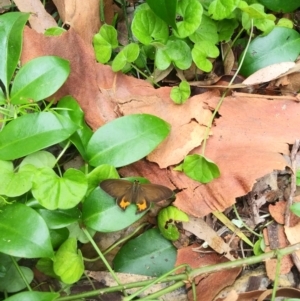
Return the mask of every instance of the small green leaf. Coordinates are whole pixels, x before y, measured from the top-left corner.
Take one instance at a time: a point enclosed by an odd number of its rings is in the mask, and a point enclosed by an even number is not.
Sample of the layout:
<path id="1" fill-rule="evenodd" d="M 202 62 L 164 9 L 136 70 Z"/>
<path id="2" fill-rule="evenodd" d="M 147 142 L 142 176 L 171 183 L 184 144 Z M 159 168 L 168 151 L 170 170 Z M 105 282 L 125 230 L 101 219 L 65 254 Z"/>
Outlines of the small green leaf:
<path id="1" fill-rule="evenodd" d="M 204 41 L 208 41 L 212 43 L 212 44 L 216 44 L 219 41 L 218 30 L 216 22 L 205 15 L 202 15 L 202 20 L 200 25 L 193 34 L 189 36 L 190 40 L 196 43 Z"/>
<path id="2" fill-rule="evenodd" d="M 13 160 L 27 155 L 65 140 L 71 136 L 76 131 L 77 126 L 68 119 L 62 116 L 56 115 L 50 112 L 43 112 L 39 113 L 35 113 L 24 115 L 10 122 L 0 133 L 0 160 Z"/>
<path id="3" fill-rule="evenodd" d="M 209 73 L 212 69 L 212 64 L 208 58 L 215 58 L 219 56 L 219 51 L 217 47 L 213 44 L 212 43 L 207 41 L 202 41 L 204 42 L 197 43 L 195 44 L 193 49 L 192 50 L 192 56 L 193 60 L 199 69 L 204 71 Z"/>
<path id="4" fill-rule="evenodd" d="M 72 96 L 67 96 L 60 99 L 57 106 L 59 109 L 60 107 L 59 114 L 71 120 L 75 124 L 79 127 L 76 132 L 71 135 L 70 140 L 75 146 L 85 161 L 87 158 L 85 148 L 93 133 L 90 127 L 85 123 L 84 113 L 78 103 Z"/>
<path id="5" fill-rule="evenodd" d="M 175 29 L 177 28 L 175 20 L 176 14 L 177 0 L 147 0 L 146 2 L 156 15 L 162 19 L 164 21 Z"/>
<path id="6" fill-rule="evenodd" d="M 235 29 L 237 28 L 239 24 L 237 20 L 236 19 L 232 19 L 228 20 L 229 19 L 225 19 L 220 21 L 217 23 L 217 30 L 219 34 L 219 41 L 223 41 L 228 42 L 231 38 L 233 34 Z"/>
<path id="7" fill-rule="evenodd" d="M 26 104 L 39 101 L 54 94 L 63 84 L 66 80 L 70 72 L 70 64 L 68 60 L 53 56 L 45 56 L 43 57 L 39 57 L 32 60 L 25 64 L 18 72 L 13 82 L 10 98 L 11 103 L 17 105 L 22 104 Z"/>
<path id="8" fill-rule="evenodd" d="M 29 258 L 50 257 L 54 256 L 50 240 L 48 227 L 42 217 L 31 208 L 19 203 L 13 203 L 1 208 L 0 215 L 0 239 L 3 243 L 0 244 L 0 252 L 13 256 Z"/>
<path id="9" fill-rule="evenodd" d="M 0 17 L 0 63 L 0 78 L 5 88 L 7 94 L 10 86 L 9 85 L 14 73 L 20 58 L 21 51 L 23 38 L 23 29 L 30 15 L 29 13 L 12 12 L 10 13 L 2 14 Z"/>
<path id="10" fill-rule="evenodd" d="M 221 20 L 226 18 L 230 16 L 230 14 L 234 11 L 238 4 L 240 0 L 213 0 L 210 4 L 208 11 L 208 14 L 211 15 L 213 19 L 217 20 Z"/>
<path id="11" fill-rule="evenodd" d="M 174 268 L 176 257 L 176 250 L 172 244 L 161 235 L 158 229 L 152 229 L 145 232 L 136 238 L 129 241 L 122 247 L 113 260 L 115 271 L 124 273 L 128 273 L 158 277 Z"/>
<path id="12" fill-rule="evenodd" d="M 203 11 L 203 7 L 202 6 L 198 0 L 182 0 L 178 2 L 177 10 L 177 14 L 181 16 L 183 20 L 177 23 L 177 27 L 178 29 L 176 33 L 180 38 L 184 38 L 194 33 L 199 26 L 200 25 Z"/>
<path id="13" fill-rule="evenodd" d="M 71 168 L 67 170 L 64 174 L 62 178 L 58 177 L 52 169 L 46 167 L 39 170 L 39 171 L 35 176 L 33 183 L 32 194 L 38 201 L 41 205 L 50 210 L 61 209 L 68 209 L 72 208 L 78 204 L 83 198 L 87 190 L 87 182 L 86 177 L 81 171 Z"/>
<path id="14" fill-rule="evenodd" d="M 297 170 L 296 173 L 296 185 L 299 186 L 300 186 L 300 170 Z"/>
<path id="15" fill-rule="evenodd" d="M 4 195 L 10 197 L 14 197 L 22 195 L 31 189 L 32 185 L 32 179 L 36 171 L 36 169 L 31 165 L 27 165 L 20 168 L 18 172 L 15 173 L 13 163 L 9 161 L 4 161 L 0 160 L 1 179 L 0 182 L 0 195 Z"/>
<path id="16" fill-rule="evenodd" d="M 87 146 L 87 154 L 90 166 L 97 166 L 103 164 L 109 164 L 118 167 L 124 166 L 139 160 L 147 155 L 157 147 L 168 135 L 170 131 L 170 125 L 161 119 L 155 116 L 146 114 L 133 114 L 116 119 L 99 128 L 92 136 Z"/>
<path id="17" fill-rule="evenodd" d="M 112 70 L 115 72 L 117 72 L 121 70 L 125 67 L 127 63 L 131 63 L 135 61 L 138 58 L 139 54 L 139 47 L 137 44 L 133 43 L 126 45 L 117 55 L 114 59 L 112 63 Z"/>
<path id="18" fill-rule="evenodd" d="M 61 228 L 59 229 L 50 229 L 49 231 L 50 233 L 51 243 L 53 247 L 53 249 L 57 249 L 69 236 L 69 230 L 66 228 Z"/>
<path id="19" fill-rule="evenodd" d="M 175 224 L 175 222 L 184 221 L 184 222 L 188 222 L 189 218 L 188 217 L 184 212 L 173 206 L 169 206 L 169 207 L 163 209 L 159 212 L 158 217 L 158 226 L 160 231 L 166 239 L 173 240 L 173 241 L 178 239 L 180 235 L 180 234 Z"/>
<path id="20" fill-rule="evenodd" d="M 300 203 L 294 203 L 290 208 L 291 211 L 296 215 L 300 217 Z"/>
<path id="21" fill-rule="evenodd" d="M 292 29 L 294 25 L 293 23 L 294 22 L 289 19 L 285 18 L 280 18 L 277 24 L 277 26 L 279 26 L 286 27 Z"/>
<path id="22" fill-rule="evenodd" d="M 34 166 L 37 168 L 48 167 L 53 168 L 56 162 L 56 159 L 53 154 L 47 151 L 40 151 L 30 154 L 24 158 L 20 165 L 20 167 L 22 167 L 29 164 Z"/>
<path id="23" fill-rule="evenodd" d="M 178 87 L 173 87 L 171 90 L 170 98 L 177 104 L 182 104 L 190 97 L 191 89 L 190 91 L 190 86 L 187 81 L 182 81 L 179 85 Z"/>
<path id="24" fill-rule="evenodd" d="M 112 50 L 118 47 L 117 33 L 116 29 L 112 26 L 111 25 L 103 24 L 100 29 L 99 31 L 100 32 L 95 35 L 93 39 L 94 49 L 97 61 L 104 64 L 108 62 L 111 58 Z"/>
<path id="25" fill-rule="evenodd" d="M 164 44 L 168 40 L 169 32 L 168 27 L 166 23 L 154 14 L 154 12 L 149 9 L 142 9 L 137 11 L 133 19 L 131 28 L 133 33 L 138 40 L 143 44 L 148 45 L 154 42 L 160 42 Z"/>
<path id="26" fill-rule="evenodd" d="M 183 170 L 186 175 L 191 178 L 202 183 L 208 183 L 212 181 L 214 179 L 220 176 L 220 172 L 218 167 L 215 163 L 208 159 L 202 156 L 196 154 L 194 155 L 190 155 L 185 157 L 183 165 Z"/>
<path id="27" fill-rule="evenodd" d="M 169 67 L 172 62 L 175 66 L 182 70 L 186 70 L 190 67 L 192 63 L 192 59 L 190 47 L 187 44 L 187 43 L 182 40 L 176 39 L 169 39 L 165 47 L 158 49 L 156 55 L 155 60 L 155 64 L 159 70 L 165 70 Z"/>
<path id="28" fill-rule="evenodd" d="M 25 291 L 27 292 L 22 292 L 5 299 L 5 301 L 54 301 L 61 295 L 58 293 L 40 292 L 32 291 Z"/>
<path id="29" fill-rule="evenodd" d="M 292 29 L 281 27 L 275 27 L 268 35 L 261 37 L 257 37 L 251 42 L 246 54 L 243 64 L 241 68 L 240 72 L 243 76 L 247 77 L 259 70 L 267 66 L 277 63 L 284 62 L 288 62 L 295 61 L 298 56 L 300 52 L 300 34 L 296 31 Z M 241 61 L 242 54 L 240 58 Z"/>
<path id="30" fill-rule="evenodd" d="M 254 251 L 255 256 L 258 256 L 264 253 L 264 252 L 261 248 L 261 244 L 263 239 L 261 236 L 255 243 L 253 249 L 253 253 Z"/>
<path id="31" fill-rule="evenodd" d="M 84 267 L 83 258 L 80 250 L 77 250 L 77 242 L 75 238 L 70 238 L 64 242 L 60 247 L 56 253 L 53 267 L 54 271 L 61 279 L 64 283 L 71 284 L 77 282 L 81 277 L 84 271 Z"/>
<path id="32" fill-rule="evenodd" d="M 112 232 L 121 230 L 129 226 L 141 218 L 146 212 L 140 214 L 136 214 L 136 205 L 133 204 L 128 207 L 125 212 L 118 207 L 114 198 L 105 193 L 104 191 L 99 188 L 97 188 L 89 195 L 83 204 L 82 212 L 83 216 L 83 221 L 86 226 L 100 232 Z"/>
<path id="33" fill-rule="evenodd" d="M 70 232 L 69 237 L 73 237 L 74 238 L 78 241 L 84 244 L 88 243 L 90 241 L 88 237 L 86 235 L 82 228 L 82 221 L 80 221 L 80 225 L 78 222 L 76 222 L 68 226 L 69 234 Z M 95 235 L 96 231 L 90 228 L 86 228 L 92 238 Z"/>
<path id="34" fill-rule="evenodd" d="M 60 27 L 50 27 L 52 28 L 47 28 L 44 33 L 45 36 L 59 36 L 66 32 L 67 32 L 64 28 Z"/>

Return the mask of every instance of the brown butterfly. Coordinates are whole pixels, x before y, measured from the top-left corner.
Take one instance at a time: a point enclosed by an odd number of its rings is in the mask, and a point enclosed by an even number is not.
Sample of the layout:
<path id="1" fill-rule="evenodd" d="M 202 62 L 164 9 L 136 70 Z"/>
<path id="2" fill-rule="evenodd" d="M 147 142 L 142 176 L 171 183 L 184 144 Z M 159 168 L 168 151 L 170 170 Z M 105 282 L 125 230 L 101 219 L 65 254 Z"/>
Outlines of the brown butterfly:
<path id="1" fill-rule="evenodd" d="M 137 205 L 138 209 L 137 213 L 147 210 L 150 206 L 150 202 L 157 202 L 166 199 L 170 198 L 173 194 L 172 190 L 164 186 L 156 184 L 142 184 L 138 181 L 131 182 L 126 180 L 116 179 L 109 179 L 101 182 L 100 186 L 105 192 L 111 196 L 116 198 L 116 201 L 119 207 L 124 210 L 132 203 L 134 203 Z"/>

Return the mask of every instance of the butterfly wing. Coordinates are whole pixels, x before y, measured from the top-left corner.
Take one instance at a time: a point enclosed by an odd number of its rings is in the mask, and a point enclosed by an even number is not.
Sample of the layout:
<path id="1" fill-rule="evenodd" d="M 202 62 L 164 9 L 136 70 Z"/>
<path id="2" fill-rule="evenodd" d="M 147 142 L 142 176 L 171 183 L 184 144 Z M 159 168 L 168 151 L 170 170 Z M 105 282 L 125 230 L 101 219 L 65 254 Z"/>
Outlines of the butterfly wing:
<path id="1" fill-rule="evenodd" d="M 173 191 L 167 187 L 163 186 L 164 185 L 152 184 L 140 184 L 140 191 L 141 195 L 143 195 L 147 201 L 152 202 L 158 202 L 165 199 L 172 197 L 173 193 Z"/>
<path id="2" fill-rule="evenodd" d="M 132 189 L 132 182 L 124 180 L 114 179 L 109 179 L 101 182 L 100 185 L 101 189 L 103 189 L 106 193 L 115 198 L 118 205 L 121 209 L 125 210 L 130 204 L 132 200 L 131 201 Z"/>

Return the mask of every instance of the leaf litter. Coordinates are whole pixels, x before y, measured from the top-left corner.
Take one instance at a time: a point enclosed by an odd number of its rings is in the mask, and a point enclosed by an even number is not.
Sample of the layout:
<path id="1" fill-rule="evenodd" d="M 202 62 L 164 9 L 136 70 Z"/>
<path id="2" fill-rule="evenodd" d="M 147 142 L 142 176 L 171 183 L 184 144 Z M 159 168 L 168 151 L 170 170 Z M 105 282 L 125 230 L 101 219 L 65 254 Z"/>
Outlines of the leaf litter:
<path id="1" fill-rule="evenodd" d="M 70 94 L 76 98 L 85 113 L 87 123 L 95 130 L 106 122 L 123 115 L 137 113 L 147 113 L 157 115 L 172 124 L 172 132 L 169 138 L 154 152 L 147 157 L 149 161 L 143 160 L 121 169 L 122 176 L 141 175 L 156 183 L 159 178 L 160 183 L 178 190 L 175 206 L 196 217 L 202 217 L 216 210 L 223 211 L 235 203 L 236 199 L 250 193 L 257 180 L 275 170 L 284 170 L 289 164 L 284 155 L 289 155 L 289 147 L 299 135 L 298 131 L 300 123 L 298 103 L 289 99 L 279 99 L 268 97 L 226 96 L 210 134 L 205 155 L 217 163 L 221 171 L 221 177 L 206 185 L 200 184 L 173 170 L 173 166 L 180 163 L 186 154 L 201 153 L 201 145 L 207 125 L 220 97 L 219 92 L 215 90 L 191 97 L 184 106 L 177 106 L 169 99 L 170 87 L 155 89 L 147 82 L 118 73 L 113 73 L 110 67 L 95 63 L 93 49 L 82 41 L 72 28 L 60 37 L 45 37 L 26 27 L 24 37 L 24 46 L 22 56 L 22 64 L 40 55 L 57 55 L 70 60 L 72 71 L 70 77 L 60 91 L 51 98 L 57 100 L 62 96 Z M 291 243 L 299 242 L 297 230 L 286 227 L 286 233 Z M 191 256 L 202 258 L 188 247 L 181 250 Z M 212 285 L 216 279 L 228 279 L 227 285 L 230 281 L 227 275 L 215 278 L 206 285 Z M 240 271 L 232 272 L 232 283 Z M 206 300 L 211 300 L 213 296 L 206 296 Z M 220 289 L 218 285 L 211 292 Z M 284 233 L 277 229 L 274 233 Z M 182 261 L 189 262 L 189 258 Z M 178 261 L 181 261 L 179 252 Z M 272 273 L 268 276 L 272 279 Z"/>

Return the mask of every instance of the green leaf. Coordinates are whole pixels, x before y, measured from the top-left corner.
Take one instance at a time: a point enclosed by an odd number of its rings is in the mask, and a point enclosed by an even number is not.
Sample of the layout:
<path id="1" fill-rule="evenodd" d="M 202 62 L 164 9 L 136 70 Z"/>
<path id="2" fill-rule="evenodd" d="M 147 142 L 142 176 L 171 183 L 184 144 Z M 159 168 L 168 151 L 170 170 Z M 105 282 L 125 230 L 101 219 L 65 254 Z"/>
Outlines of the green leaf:
<path id="1" fill-rule="evenodd" d="M 190 47 L 187 44 L 187 43 L 182 40 L 176 39 L 169 39 L 165 47 L 158 49 L 156 55 L 155 60 L 155 64 L 159 70 L 165 70 L 169 67 L 172 62 L 175 66 L 182 70 L 186 70 L 190 67 L 192 63 L 192 59 Z"/>
<path id="2" fill-rule="evenodd" d="M 299 186 L 300 186 L 300 170 L 297 170 L 296 173 L 296 185 Z"/>
<path id="3" fill-rule="evenodd" d="M 112 50 L 118 47 L 117 33 L 116 29 L 112 26 L 111 25 L 103 24 L 100 29 L 99 31 L 100 32 L 95 35 L 93 39 L 94 49 L 97 61 L 104 64 L 108 62 L 111 58 Z"/>
<path id="4" fill-rule="evenodd" d="M 232 19 L 228 20 L 229 19 L 226 19 L 219 21 L 217 24 L 218 27 L 217 30 L 219 34 L 219 41 L 223 41 L 228 42 L 231 38 L 233 34 L 235 29 L 237 28 L 239 24 L 237 20 L 236 19 Z"/>
<path id="5" fill-rule="evenodd" d="M 296 215 L 300 217 L 300 203 L 294 203 L 290 208 L 291 211 Z"/>
<path id="6" fill-rule="evenodd" d="M 94 169 L 87 175 L 88 185 L 88 190 L 87 195 L 97 187 L 99 186 L 99 184 L 102 180 L 112 178 L 112 179 L 116 178 L 120 178 L 119 177 L 118 173 L 115 167 L 110 165 L 104 164 L 99 166 L 98 166 Z"/>
<path id="7" fill-rule="evenodd" d="M 9 161 L 4 161 L 0 160 L 1 179 L 0 182 L 0 195 L 4 195 L 10 197 L 14 197 L 19 196 L 25 193 L 31 189 L 32 185 L 32 179 L 34 174 L 36 170 L 33 166 L 29 165 L 20 168 L 18 172 L 15 173 L 13 163 Z"/>
<path id="8" fill-rule="evenodd" d="M 58 210 L 37 209 L 37 212 L 42 216 L 46 223 L 49 229 L 58 229 L 66 227 L 73 223 L 78 221 L 80 219 L 81 215 L 80 211 L 77 207 L 66 210 L 62 210 L 58 209 Z"/>
<path id="9" fill-rule="evenodd" d="M 97 166 L 103 164 L 109 164 L 118 167 L 124 166 L 139 160 L 147 155 L 157 147 L 168 135 L 170 131 L 170 125 L 161 119 L 155 116 L 146 114 L 133 114 L 116 119 L 99 128 L 92 136 L 87 146 L 87 154 L 90 166 Z"/>
<path id="10" fill-rule="evenodd" d="M 184 222 L 188 222 L 189 220 L 188 216 L 184 212 L 173 206 L 168 206 L 170 207 L 164 208 L 159 212 L 158 217 L 158 226 L 160 231 L 166 239 L 173 240 L 173 241 L 179 239 L 180 234 L 175 224 L 175 222 L 183 221 Z"/>
<path id="11" fill-rule="evenodd" d="M 208 11 L 209 15 L 211 15 L 213 19 L 217 20 L 221 20 L 226 18 L 230 16 L 230 14 L 234 11 L 238 4 L 240 0 L 215 0 L 211 2 Z"/>
<path id="12" fill-rule="evenodd" d="M 158 17 L 149 9 L 142 9 L 135 13 L 133 20 L 131 28 L 133 33 L 138 40 L 143 44 L 148 45 L 155 41 L 156 42 L 160 42 L 164 44 L 168 40 L 169 33 L 167 24 Z"/>
<path id="13" fill-rule="evenodd" d="M 52 28 L 47 28 L 44 33 L 45 36 L 59 36 L 68 31 L 61 27 L 50 27 Z"/>
<path id="14" fill-rule="evenodd" d="M 178 87 L 173 87 L 171 90 L 170 98 L 177 104 L 182 104 L 190 97 L 191 89 L 190 91 L 190 86 L 187 81 L 182 81 L 179 85 Z"/>
<path id="15" fill-rule="evenodd" d="M 48 258 L 42 258 L 40 259 L 39 259 L 36 265 L 36 268 L 41 272 L 46 275 L 60 280 L 60 279 L 55 273 L 53 269 L 53 260 L 52 260 Z M 67 237 L 62 243 L 68 238 L 69 237 Z"/>
<path id="16" fill-rule="evenodd" d="M 298 8 L 299 8 L 300 4 L 299 5 L 299 0 L 287 0 L 283 1 L 281 0 L 260 0 L 259 2 L 267 8 L 272 11 L 279 12 L 287 13 L 288 12 L 292 12 Z"/>
<path id="17" fill-rule="evenodd" d="M 0 89 L 0 105 L 2 105 L 6 103 L 6 98 L 1 88 Z"/>
<path id="18" fill-rule="evenodd" d="M 53 301 L 57 299 L 60 295 L 59 293 L 40 292 L 30 291 L 25 291 L 27 292 L 22 292 L 13 296 L 12 296 L 8 298 L 4 300 L 6 301 Z"/>
<path id="19" fill-rule="evenodd" d="M 154 13 L 164 21 L 175 29 L 177 28 L 175 20 L 176 16 L 176 14 L 177 0 L 146 0 L 147 3 Z"/>
<path id="20" fill-rule="evenodd" d="M 24 115 L 10 122 L 0 133 L 0 160 L 13 160 L 27 155 L 37 151 L 68 139 L 76 130 L 77 126 L 68 119 L 67 119 L 62 116 L 56 115 L 50 112 L 43 112 L 39 113 L 35 113 Z"/>
<path id="21" fill-rule="evenodd" d="M 282 18 L 278 20 L 277 25 L 278 26 L 280 26 L 290 28 L 292 29 L 294 25 L 293 26 L 293 21 L 289 19 L 285 18 Z"/>
<path id="22" fill-rule="evenodd" d="M 84 271 L 84 265 L 82 255 L 80 250 L 77 251 L 77 242 L 75 238 L 70 238 L 64 242 L 60 247 L 56 253 L 53 267 L 54 271 L 61 279 L 64 283 L 71 284 L 77 282 L 81 277 Z"/>
<path id="23" fill-rule="evenodd" d="M 159 233 L 158 229 L 152 229 L 145 232 L 136 238 L 129 241 L 122 247 L 113 260 L 114 267 L 116 272 L 128 273 L 151 276 L 160 276 L 174 268 L 176 257 L 176 250 L 172 244 L 172 243 L 167 240 Z"/>
<path id="24" fill-rule="evenodd" d="M 17 292 L 26 288 L 26 284 L 19 271 L 14 264 L 10 256 L 0 253 L 0 261 L 2 266 L 4 267 L 5 273 L 2 278 L 0 276 L 1 281 L 0 282 L 0 291 L 3 292 L 12 293 Z M 27 282 L 27 283 L 31 283 L 31 280 L 32 282 L 34 276 L 32 270 L 27 267 L 19 266 L 19 267 Z"/>
<path id="25" fill-rule="evenodd" d="M 86 177 L 81 171 L 71 168 L 67 170 L 64 174 L 62 178 L 58 177 L 52 169 L 46 167 L 39 170 L 35 177 L 33 181 L 32 194 L 38 201 L 41 205 L 50 210 L 61 209 L 69 209 L 74 207 L 82 200 L 86 193 L 87 189 L 87 182 Z"/>
<path id="26" fill-rule="evenodd" d="M 254 251 L 255 256 L 258 256 L 264 253 L 262 249 L 261 248 L 261 244 L 263 239 L 261 236 L 255 243 L 253 249 L 253 253 Z"/>
<path id="27" fill-rule="evenodd" d="M 13 82 L 10 98 L 12 104 L 25 104 L 38 101 L 50 96 L 56 92 L 63 84 L 66 80 L 70 72 L 70 65 L 69 61 L 53 56 L 46 56 L 42 57 L 39 57 L 32 60 L 25 64 L 18 72 Z"/>
<path id="28" fill-rule="evenodd" d="M 219 56 L 219 51 L 217 47 L 213 44 L 212 43 L 207 41 L 202 41 L 204 42 L 196 43 L 194 46 L 192 50 L 192 56 L 193 60 L 198 68 L 206 72 L 210 72 L 212 69 L 212 64 L 210 60 L 207 58 L 215 58 Z"/>
<path id="29" fill-rule="evenodd" d="M 66 96 L 61 99 L 58 103 L 57 107 L 62 109 L 58 111 L 60 115 L 68 118 L 75 124 L 79 126 L 78 130 L 70 137 L 70 140 L 75 146 L 85 161 L 87 158 L 85 148 L 93 133 L 90 127 L 85 123 L 84 113 L 78 103 L 74 98 L 70 96 Z"/>
<path id="30" fill-rule="evenodd" d="M 248 5 L 244 5 L 239 8 L 243 11 L 242 18 L 242 24 L 245 29 L 248 30 L 251 28 L 251 20 L 253 20 L 253 25 L 266 34 L 268 33 L 274 28 L 275 24 L 276 17 L 275 16 L 270 14 L 266 14 L 264 11 L 264 7 L 262 5 L 258 4 L 253 4 L 249 6 Z"/>
<path id="31" fill-rule="evenodd" d="M 216 22 L 205 15 L 202 15 L 202 20 L 200 25 L 193 34 L 189 36 L 190 40 L 195 43 L 204 41 L 208 41 L 212 43 L 213 44 L 215 44 L 219 41 L 218 30 Z"/>
<path id="32" fill-rule="evenodd" d="M 20 167 L 22 167 L 29 164 L 34 166 L 37 168 L 48 167 L 52 168 L 54 167 L 56 163 L 56 159 L 53 154 L 47 151 L 40 151 L 30 154 L 24 158 L 20 165 Z"/>
<path id="33" fill-rule="evenodd" d="M 266 36 L 256 38 L 251 42 L 247 52 L 242 66 L 240 72 L 243 76 L 247 77 L 260 69 L 261 69 L 272 64 L 283 62 L 294 61 L 298 56 L 300 52 L 300 34 L 292 29 L 281 27 L 276 27 Z"/>
<path id="34" fill-rule="evenodd" d="M 53 257 L 53 252 L 50 240 L 49 231 L 47 226 L 41 216 L 32 209 L 20 203 L 14 203 L 1 208 L 0 215 L 0 241 L 5 242 L 0 244 L 0 252 L 13 256 L 29 258 L 44 257 Z"/>
<path id="35" fill-rule="evenodd" d="M 53 247 L 53 249 L 57 249 L 69 236 L 70 233 L 68 229 L 66 228 L 62 228 L 58 229 L 51 229 L 49 230 L 50 232 L 51 243 Z"/>
<path id="36" fill-rule="evenodd" d="M 140 214 L 136 214 L 136 205 L 133 204 L 128 207 L 125 212 L 118 207 L 114 198 L 105 193 L 104 191 L 99 188 L 97 188 L 89 195 L 83 204 L 82 212 L 82 216 L 84 224 L 90 228 L 100 232 L 112 232 L 121 230 L 129 226 L 141 218 L 146 212 Z"/>
<path id="37" fill-rule="evenodd" d="M 129 43 L 131 44 L 126 45 L 117 55 L 114 59 L 112 63 L 112 70 L 115 72 L 117 72 L 121 70 L 125 67 L 127 63 L 131 63 L 135 61 L 138 58 L 139 54 L 139 47 L 138 45 L 134 43 Z"/>
<path id="38" fill-rule="evenodd" d="M 82 221 L 80 221 L 80 224 L 77 222 L 70 225 L 68 227 L 69 233 L 70 231 L 69 237 L 73 237 L 74 238 L 80 242 L 84 244 L 88 243 L 89 241 L 89 239 L 83 231 L 82 228 Z M 90 228 L 86 228 L 92 238 L 96 232 L 96 231 Z"/>
<path id="39" fill-rule="evenodd" d="M 182 0 L 178 2 L 177 10 L 177 14 L 181 16 L 184 19 L 176 24 L 178 29 L 176 33 L 180 38 L 184 38 L 194 33 L 199 26 L 200 25 L 203 11 L 203 7 L 202 6 L 198 0 Z"/>
<path id="40" fill-rule="evenodd" d="M 12 13 L 7 13 L 0 16 L 0 75 L 0 80 L 2 81 L 7 94 L 8 92 L 8 88 L 20 58 L 23 36 L 23 29 L 29 17 L 30 13 L 10 12 Z"/>
<path id="41" fill-rule="evenodd" d="M 196 154 L 194 155 L 190 155 L 185 157 L 183 165 L 182 165 L 184 173 L 189 177 L 193 179 L 202 183 L 208 183 L 212 181 L 214 179 L 220 176 L 220 172 L 218 166 L 210 160 L 202 156 Z"/>

